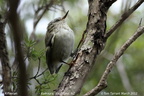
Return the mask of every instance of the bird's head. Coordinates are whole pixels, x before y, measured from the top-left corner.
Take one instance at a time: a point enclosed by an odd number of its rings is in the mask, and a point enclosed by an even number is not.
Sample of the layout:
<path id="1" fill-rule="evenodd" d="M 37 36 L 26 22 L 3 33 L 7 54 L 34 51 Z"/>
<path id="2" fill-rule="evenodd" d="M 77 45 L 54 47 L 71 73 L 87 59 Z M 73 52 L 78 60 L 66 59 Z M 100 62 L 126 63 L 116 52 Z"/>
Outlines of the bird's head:
<path id="1" fill-rule="evenodd" d="M 52 24 L 56 25 L 54 24 L 58 25 L 57 24 L 65 22 L 65 18 L 66 18 L 69 12 L 68 10 L 65 15 L 63 17 L 59 17 L 51 21 L 48 25 L 49 26 L 54 25 Z"/>

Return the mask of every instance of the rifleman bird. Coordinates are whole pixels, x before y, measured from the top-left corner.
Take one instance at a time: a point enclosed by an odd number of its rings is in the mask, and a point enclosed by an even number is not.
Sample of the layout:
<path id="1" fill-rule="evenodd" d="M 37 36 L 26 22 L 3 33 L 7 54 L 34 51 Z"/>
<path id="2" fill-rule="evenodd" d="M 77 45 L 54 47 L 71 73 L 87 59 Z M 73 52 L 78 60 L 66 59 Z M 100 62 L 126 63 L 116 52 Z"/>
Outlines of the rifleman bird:
<path id="1" fill-rule="evenodd" d="M 51 74 L 56 73 L 58 72 L 62 65 L 63 64 L 67 61 L 68 57 L 70 57 L 71 54 L 74 46 L 74 38 L 75 38 L 73 30 L 68 26 L 65 20 L 65 19 L 67 16 L 69 11 L 67 11 L 67 13 L 62 17 L 57 18 L 53 20 L 48 24 L 47 31 L 45 39 L 46 53 L 46 62 L 48 66 L 49 70 Z"/>

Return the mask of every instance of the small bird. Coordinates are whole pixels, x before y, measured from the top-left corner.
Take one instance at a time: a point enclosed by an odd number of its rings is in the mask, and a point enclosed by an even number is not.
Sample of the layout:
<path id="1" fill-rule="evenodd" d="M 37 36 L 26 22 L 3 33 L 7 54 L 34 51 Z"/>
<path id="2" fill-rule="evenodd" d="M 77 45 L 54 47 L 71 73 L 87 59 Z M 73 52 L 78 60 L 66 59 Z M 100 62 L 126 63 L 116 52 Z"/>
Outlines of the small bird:
<path id="1" fill-rule="evenodd" d="M 74 33 L 70 27 L 68 26 L 65 20 L 65 19 L 67 16 L 69 11 L 67 11 L 65 15 L 62 17 L 57 18 L 53 20 L 48 24 L 47 31 L 45 39 L 45 45 L 47 50 L 46 51 L 46 62 L 48 66 L 49 70 L 51 74 L 58 73 L 59 69 L 61 68 L 62 64 L 66 63 L 66 61 L 71 54 L 74 46 L 74 37 L 75 39 Z"/>

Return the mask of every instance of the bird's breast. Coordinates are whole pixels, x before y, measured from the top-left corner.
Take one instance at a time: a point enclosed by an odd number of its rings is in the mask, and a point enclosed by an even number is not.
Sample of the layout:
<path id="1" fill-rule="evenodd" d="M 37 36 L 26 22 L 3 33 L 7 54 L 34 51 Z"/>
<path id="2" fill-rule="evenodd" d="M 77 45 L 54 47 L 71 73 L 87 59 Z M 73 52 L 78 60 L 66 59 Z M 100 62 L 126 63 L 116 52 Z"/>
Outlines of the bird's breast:
<path id="1" fill-rule="evenodd" d="M 68 58 L 70 55 L 72 51 L 74 44 L 74 34 L 72 30 L 70 29 L 60 28 L 62 29 L 56 30 L 58 31 L 55 35 L 53 47 L 52 50 L 53 48 L 53 55 L 56 54 L 54 57 L 55 59 L 59 59 L 63 60 Z"/>

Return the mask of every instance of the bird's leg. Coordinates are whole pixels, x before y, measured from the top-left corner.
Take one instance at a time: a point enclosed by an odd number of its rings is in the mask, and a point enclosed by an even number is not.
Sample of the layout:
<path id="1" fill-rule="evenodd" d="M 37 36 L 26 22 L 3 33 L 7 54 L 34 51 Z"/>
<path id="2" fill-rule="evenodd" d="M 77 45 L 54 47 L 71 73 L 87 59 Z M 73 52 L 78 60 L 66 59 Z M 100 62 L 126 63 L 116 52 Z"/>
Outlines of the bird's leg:
<path id="1" fill-rule="evenodd" d="M 60 61 L 65 64 L 70 65 L 70 64 L 62 60 Z"/>
<path id="2" fill-rule="evenodd" d="M 61 62 L 70 66 L 70 67 L 73 66 L 74 61 L 73 63 L 73 61 L 69 63 L 65 62 L 66 61 L 61 60 Z"/>

